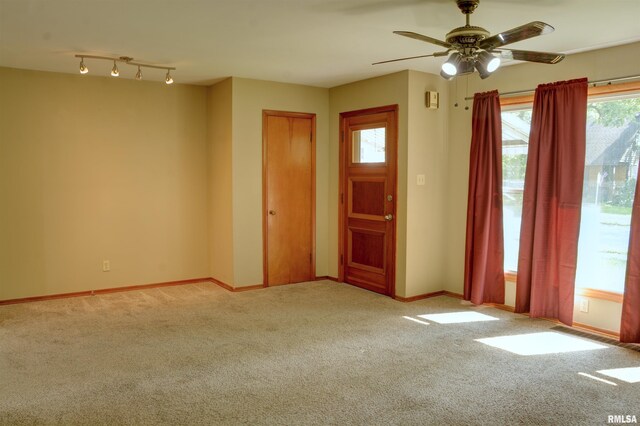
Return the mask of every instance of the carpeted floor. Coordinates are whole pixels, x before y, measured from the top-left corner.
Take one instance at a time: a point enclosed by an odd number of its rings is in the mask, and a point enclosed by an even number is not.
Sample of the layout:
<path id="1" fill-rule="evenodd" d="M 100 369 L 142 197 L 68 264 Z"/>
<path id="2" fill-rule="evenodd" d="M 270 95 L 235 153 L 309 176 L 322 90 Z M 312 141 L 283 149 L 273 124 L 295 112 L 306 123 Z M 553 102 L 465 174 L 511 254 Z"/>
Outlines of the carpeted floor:
<path id="1" fill-rule="evenodd" d="M 344 284 L 321 281 L 232 294 L 209 283 L 4 306 L 0 306 L 0 424 L 258 424 L 457 425 L 488 424 L 557 425 L 606 424 L 609 415 L 634 415 L 640 418 L 640 385 L 609 378 L 610 384 L 582 376 L 580 372 L 598 376 L 596 370 L 640 366 L 640 353 L 611 345 L 605 349 L 557 354 L 522 356 L 474 341 L 481 338 L 549 331 L 555 324 L 485 307 L 475 307 L 445 296 L 405 304 Z M 474 310 L 500 319 L 493 321 L 441 325 L 417 315 Z"/>

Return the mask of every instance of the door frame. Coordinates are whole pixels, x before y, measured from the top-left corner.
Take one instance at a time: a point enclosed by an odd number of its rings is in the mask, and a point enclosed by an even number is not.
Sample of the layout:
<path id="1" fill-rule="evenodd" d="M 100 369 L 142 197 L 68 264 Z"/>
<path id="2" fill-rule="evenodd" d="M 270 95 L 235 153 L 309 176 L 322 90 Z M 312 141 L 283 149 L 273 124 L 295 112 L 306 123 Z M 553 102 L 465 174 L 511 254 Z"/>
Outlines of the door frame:
<path id="1" fill-rule="evenodd" d="M 345 137 L 347 129 L 347 118 L 363 115 L 392 112 L 395 117 L 393 128 L 388 131 L 395 136 L 395 143 L 393 155 L 395 161 L 394 174 L 395 186 L 392 190 L 392 195 L 394 200 L 393 207 L 393 238 L 391 251 L 393 260 L 390 262 L 388 274 L 388 283 L 389 297 L 395 297 L 396 272 L 397 232 L 397 218 L 398 168 L 398 104 L 369 108 L 345 112 L 340 113 L 339 132 L 339 164 L 338 209 L 338 282 L 345 282 L 345 264 L 346 259 L 345 246 L 347 242 L 345 238 L 345 219 L 348 212 L 348 204 L 346 201 L 345 195 L 348 183 L 346 179 L 347 156 L 347 148 L 345 141 Z"/>
<path id="2" fill-rule="evenodd" d="M 269 116 L 311 119 L 311 217 L 311 267 L 312 279 L 315 279 L 316 269 L 316 114 L 273 110 L 263 110 L 262 115 L 262 213 L 263 259 L 263 287 L 269 287 L 268 276 L 268 204 L 267 206 L 268 177 L 267 144 L 268 146 L 267 131 L 267 120 Z"/>

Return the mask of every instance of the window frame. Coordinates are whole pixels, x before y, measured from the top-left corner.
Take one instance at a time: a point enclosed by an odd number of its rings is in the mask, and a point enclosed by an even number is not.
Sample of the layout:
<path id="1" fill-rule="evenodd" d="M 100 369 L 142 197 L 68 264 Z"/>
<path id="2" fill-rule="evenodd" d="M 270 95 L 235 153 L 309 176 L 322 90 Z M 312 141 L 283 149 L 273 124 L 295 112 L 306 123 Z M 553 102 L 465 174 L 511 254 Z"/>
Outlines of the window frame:
<path id="1" fill-rule="evenodd" d="M 631 82 L 614 84 L 609 84 L 601 86 L 590 86 L 588 89 L 588 100 L 619 94 L 632 94 L 636 93 L 640 96 L 640 81 L 635 81 Z M 622 303 L 624 294 L 615 292 L 582 287 L 576 287 L 576 295 L 581 296 L 605 300 Z M 534 93 L 525 95 L 500 98 L 500 106 L 504 111 L 515 110 L 529 106 L 533 107 Z M 504 270 L 504 276 L 505 280 L 511 282 L 517 283 L 517 271 L 509 270 Z"/>

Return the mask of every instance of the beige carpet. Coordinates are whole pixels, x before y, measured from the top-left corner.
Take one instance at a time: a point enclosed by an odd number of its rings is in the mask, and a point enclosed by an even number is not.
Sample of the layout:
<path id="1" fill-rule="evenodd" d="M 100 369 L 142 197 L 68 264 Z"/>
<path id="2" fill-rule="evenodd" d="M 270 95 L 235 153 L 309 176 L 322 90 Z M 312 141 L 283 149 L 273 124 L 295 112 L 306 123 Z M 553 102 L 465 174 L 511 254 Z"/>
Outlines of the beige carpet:
<path id="1" fill-rule="evenodd" d="M 554 324 L 488 308 L 471 306 L 446 296 L 405 304 L 344 284 L 322 281 L 233 294 L 208 283 L 0 307 L 0 424 L 279 424 L 286 425 L 323 424 L 385 425 L 502 424 L 606 424 L 608 415 L 640 415 L 640 384 L 609 379 L 616 386 L 582 376 L 578 372 L 596 375 L 596 370 L 640 366 L 640 353 L 612 346 L 599 350 L 547 355 L 522 356 L 479 343 L 475 339 L 550 330 Z M 461 311 L 476 311 L 496 317 L 497 321 L 441 325 L 417 315 Z"/>

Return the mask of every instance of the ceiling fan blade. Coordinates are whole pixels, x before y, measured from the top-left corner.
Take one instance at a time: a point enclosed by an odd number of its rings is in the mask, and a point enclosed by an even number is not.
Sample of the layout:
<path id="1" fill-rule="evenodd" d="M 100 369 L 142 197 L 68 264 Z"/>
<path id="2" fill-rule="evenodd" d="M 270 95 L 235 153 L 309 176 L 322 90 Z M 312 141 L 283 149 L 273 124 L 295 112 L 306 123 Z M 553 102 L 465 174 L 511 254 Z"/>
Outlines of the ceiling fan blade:
<path id="1" fill-rule="evenodd" d="M 419 34 L 414 32 L 404 31 L 394 31 L 394 34 L 396 34 L 426 42 L 441 46 L 447 48 L 451 48 L 452 46 L 451 44 L 431 37 Z"/>
<path id="2" fill-rule="evenodd" d="M 394 62 L 407 60 L 420 58 L 431 57 L 436 57 L 445 56 L 448 54 L 448 50 L 443 52 L 436 52 L 432 54 L 423 55 L 408 57 L 396 59 L 377 62 L 376 62 L 371 65 L 375 65 Z"/>
<path id="3" fill-rule="evenodd" d="M 554 28 L 550 25 L 539 21 L 535 21 L 506 31 L 492 36 L 480 42 L 479 47 L 483 49 L 488 50 L 523 40 L 553 32 Z"/>
<path id="4" fill-rule="evenodd" d="M 546 52 L 515 50 L 503 50 L 501 49 L 494 51 L 500 54 L 501 57 L 505 59 L 511 59 L 523 61 L 536 62 L 550 64 L 554 64 L 560 62 L 565 58 L 565 54 Z"/>

